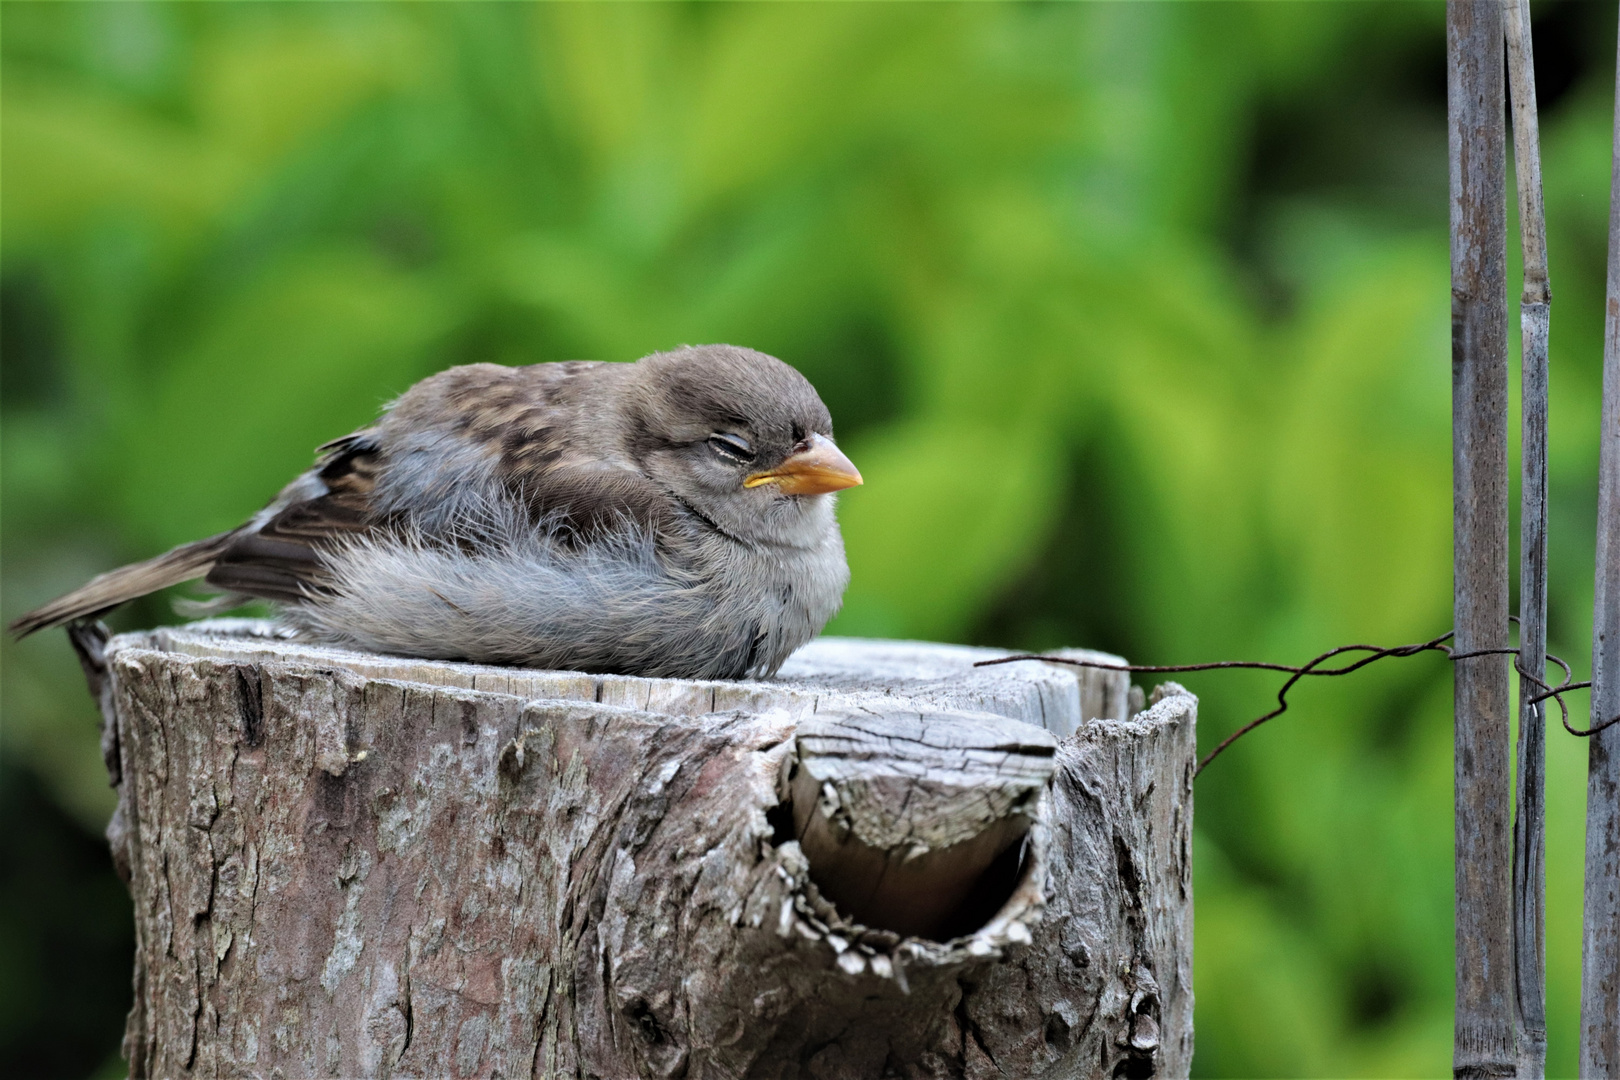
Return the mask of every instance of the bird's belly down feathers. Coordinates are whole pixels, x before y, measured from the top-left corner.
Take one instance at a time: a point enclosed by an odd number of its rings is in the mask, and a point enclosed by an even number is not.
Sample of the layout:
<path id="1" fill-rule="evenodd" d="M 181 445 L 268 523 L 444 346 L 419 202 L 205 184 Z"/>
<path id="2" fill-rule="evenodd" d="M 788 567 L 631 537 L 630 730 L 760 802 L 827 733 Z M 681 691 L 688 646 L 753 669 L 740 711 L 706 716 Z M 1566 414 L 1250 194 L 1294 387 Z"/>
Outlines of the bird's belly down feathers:
<path id="1" fill-rule="evenodd" d="M 367 538 L 326 554 L 341 590 L 284 607 L 283 619 L 310 639 L 376 652 L 531 667 L 683 678 L 767 677 L 835 613 L 849 575 L 836 529 L 826 545 L 778 553 L 747 550 L 672 561 L 647 534 L 632 530 L 573 546 L 531 527 L 499 544 L 467 547 L 409 537 Z"/>

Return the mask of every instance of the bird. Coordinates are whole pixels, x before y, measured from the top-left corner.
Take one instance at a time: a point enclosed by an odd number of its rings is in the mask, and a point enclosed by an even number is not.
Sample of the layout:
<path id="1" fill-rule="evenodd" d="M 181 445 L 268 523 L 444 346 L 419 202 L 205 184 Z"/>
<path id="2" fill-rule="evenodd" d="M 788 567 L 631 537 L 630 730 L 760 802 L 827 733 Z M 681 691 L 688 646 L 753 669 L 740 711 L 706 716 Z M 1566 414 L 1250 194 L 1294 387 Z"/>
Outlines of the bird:
<path id="1" fill-rule="evenodd" d="M 279 618 L 298 639 L 376 653 L 526 667 L 690 679 L 768 678 L 839 610 L 849 577 L 834 494 L 864 481 L 834 440 L 831 414 L 810 382 L 787 362 L 748 348 L 713 343 L 654 353 L 633 362 L 565 361 L 513 367 L 481 362 L 449 368 L 410 387 L 374 423 L 318 447 L 314 464 L 241 526 L 106 573 L 11 623 L 17 636 L 90 618 L 157 589 L 200 578 L 219 594 L 220 609 L 255 597 L 275 603 Z"/>

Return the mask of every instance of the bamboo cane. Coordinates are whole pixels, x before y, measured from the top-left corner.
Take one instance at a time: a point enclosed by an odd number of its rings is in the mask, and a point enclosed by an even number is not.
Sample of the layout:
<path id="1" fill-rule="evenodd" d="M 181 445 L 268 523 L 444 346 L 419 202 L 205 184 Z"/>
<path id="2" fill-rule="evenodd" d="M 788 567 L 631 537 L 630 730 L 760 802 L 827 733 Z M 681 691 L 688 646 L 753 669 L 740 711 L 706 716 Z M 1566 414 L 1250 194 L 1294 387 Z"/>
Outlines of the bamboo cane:
<path id="1" fill-rule="evenodd" d="M 1581 1075 L 1586 1078 L 1620 1076 L 1620 725 L 1612 724 L 1592 736 L 1589 745 L 1581 1029 Z M 1620 715 L 1620 92 L 1617 88 L 1616 149 L 1612 171 L 1596 551 L 1591 712 L 1593 728 Z"/>
<path id="2" fill-rule="evenodd" d="M 1455 631 L 1455 753 L 1456 1009 L 1454 1023 L 1454 1071 L 1457 1076 L 1508 1076 L 1517 1070 L 1511 891 L 1508 665 L 1504 656 L 1478 652 L 1505 647 L 1508 620 L 1507 403 L 1505 260 L 1505 147 L 1502 10 L 1500 3 L 1448 0 L 1447 19 L 1452 288 Z"/>
<path id="3" fill-rule="evenodd" d="M 1545 1076 L 1546 1042 L 1545 973 L 1545 704 L 1533 701 L 1545 678 L 1547 606 L 1547 477 L 1549 288 L 1529 0 L 1503 0 L 1503 14 L 1513 119 L 1514 151 L 1523 260 L 1523 284 L 1520 307 L 1522 368 L 1521 422 L 1520 641 L 1518 697 L 1519 732 L 1513 863 L 1513 920 L 1520 1076 L 1538 1078 Z"/>

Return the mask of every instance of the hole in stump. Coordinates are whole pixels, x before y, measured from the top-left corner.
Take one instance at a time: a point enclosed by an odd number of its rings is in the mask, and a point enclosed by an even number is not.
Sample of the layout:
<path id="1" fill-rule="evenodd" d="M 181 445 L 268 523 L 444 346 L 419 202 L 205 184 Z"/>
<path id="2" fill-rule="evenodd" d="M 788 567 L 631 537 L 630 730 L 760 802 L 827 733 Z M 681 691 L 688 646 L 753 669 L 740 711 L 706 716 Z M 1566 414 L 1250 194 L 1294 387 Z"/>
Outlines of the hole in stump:
<path id="1" fill-rule="evenodd" d="M 776 845 L 798 839 L 810 863 L 810 877 L 823 895 L 848 919 L 869 928 L 939 941 L 970 935 L 988 923 L 1013 895 L 1030 870 L 1025 833 L 999 839 L 987 834 L 907 862 L 848 837 L 829 843 L 824 829 L 818 838 L 810 824 L 812 819 L 826 820 L 813 808 L 802 834 L 795 822 L 794 804 L 790 796 L 766 811 Z M 985 843 L 1006 845 L 985 864 L 982 859 Z M 963 873 L 963 866 L 983 865 L 982 871 Z"/>
<path id="2" fill-rule="evenodd" d="M 766 810 L 767 823 L 772 827 L 771 843 L 774 847 L 796 839 L 793 823 L 793 814 L 791 804 L 786 802 L 780 802 Z"/>

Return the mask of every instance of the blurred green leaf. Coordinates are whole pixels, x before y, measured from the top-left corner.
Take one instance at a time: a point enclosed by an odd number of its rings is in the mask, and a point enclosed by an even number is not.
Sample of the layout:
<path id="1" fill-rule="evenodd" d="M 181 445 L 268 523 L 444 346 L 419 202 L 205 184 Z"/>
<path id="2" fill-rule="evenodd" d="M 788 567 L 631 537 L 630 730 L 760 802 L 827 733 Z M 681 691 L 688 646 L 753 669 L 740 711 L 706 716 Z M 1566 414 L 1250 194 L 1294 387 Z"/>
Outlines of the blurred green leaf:
<path id="1" fill-rule="evenodd" d="M 866 480 L 865 486 L 843 495 L 840 516 L 854 579 L 832 632 L 856 635 L 945 639 L 960 638 L 973 612 L 1020 570 L 1055 515 L 1053 492 L 1060 490 L 1053 445 L 1030 432 L 951 423 L 900 426 L 855 442 L 851 451 Z"/>
<path id="2" fill-rule="evenodd" d="M 98 570 L 237 523 L 308 463 L 314 446 L 363 424 L 415 379 L 457 362 L 627 359 L 684 342 L 737 341 L 783 356 L 815 381 L 867 482 L 839 504 L 854 579 L 834 631 L 1033 647 L 1064 643 L 1117 649 L 1142 662 L 1305 658 L 1336 643 L 1426 638 L 1449 625 L 1449 440 L 1442 8 L 1411 4 L 1051 5 L 58 5 L 8 2 L 0 29 L 0 509 L 0 579 L 8 618 Z M 1292 710 L 1206 772 L 1198 793 L 1198 1074 L 1410 1076 L 1445 1072 L 1452 990 L 1449 670 L 1432 657 L 1298 690 Z M 1572 659 L 1589 650 L 1597 407 L 1612 109 L 1613 9 L 1538 8 L 1552 277 L 1552 642 Z M 91 707 L 59 636 L 2 643 L 0 755 L 39 776 L 74 818 L 94 828 L 108 809 Z M 1578 974 L 1583 747 L 1554 733 L 1549 749 L 1548 928 L 1551 1075 L 1573 1071 Z M 1276 682 L 1254 673 L 1194 676 L 1206 747 L 1268 706 Z M 116 615 L 126 627 L 169 616 L 160 599 Z"/>

